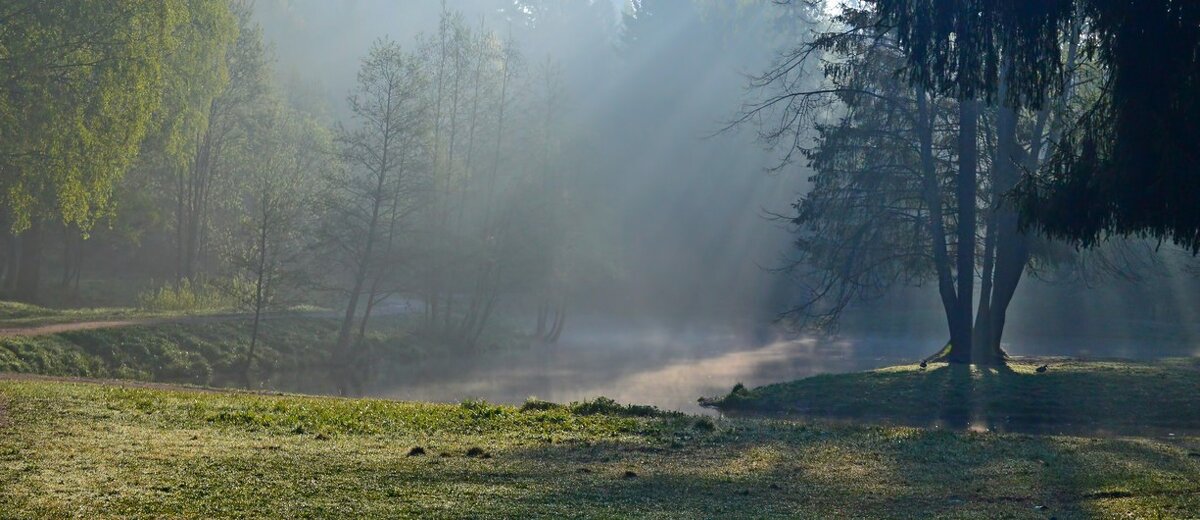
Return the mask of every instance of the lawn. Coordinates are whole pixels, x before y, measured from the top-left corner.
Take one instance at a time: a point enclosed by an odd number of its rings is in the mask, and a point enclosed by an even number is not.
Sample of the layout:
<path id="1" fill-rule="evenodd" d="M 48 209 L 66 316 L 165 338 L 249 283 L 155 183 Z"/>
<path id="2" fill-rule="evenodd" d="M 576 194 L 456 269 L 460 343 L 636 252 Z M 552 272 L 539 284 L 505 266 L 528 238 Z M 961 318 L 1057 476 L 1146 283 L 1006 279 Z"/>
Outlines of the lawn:
<path id="1" fill-rule="evenodd" d="M 1058 358 L 1016 358 L 1005 367 L 965 367 L 936 363 L 923 368 L 913 364 L 857 373 L 823 375 L 750 389 L 739 386 L 725 396 L 704 402 L 727 413 L 818 418 L 863 419 L 914 425 L 946 425 L 1004 431 L 1167 435 L 1182 432 L 1200 433 L 1200 358 L 1184 358 L 1145 362 L 1118 360 L 1081 360 Z"/>
<path id="2" fill-rule="evenodd" d="M 565 407 L 535 401 L 521 408 L 474 402 L 451 405 L 213 391 L 205 389 L 70 382 L 8 377 L 0 379 L 0 518 L 240 518 L 244 517 L 439 518 L 630 518 L 835 518 L 1141 518 L 1194 516 L 1200 509 L 1200 438 L 1180 435 L 1168 438 L 1048 436 L 888 426 L 842 426 L 759 418 L 715 420 L 599 401 Z"/>

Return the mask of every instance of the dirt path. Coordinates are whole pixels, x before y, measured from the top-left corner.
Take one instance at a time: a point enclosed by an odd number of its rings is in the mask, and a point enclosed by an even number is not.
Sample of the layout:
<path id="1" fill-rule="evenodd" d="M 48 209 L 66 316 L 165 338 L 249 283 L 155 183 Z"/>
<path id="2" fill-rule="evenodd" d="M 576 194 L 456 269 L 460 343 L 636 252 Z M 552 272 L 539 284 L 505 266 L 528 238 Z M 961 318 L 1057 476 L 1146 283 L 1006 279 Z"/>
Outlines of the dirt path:
<path id="1" fill-rule="evenodd" d="M 66 332 L 115 328 L 146 325 L 155 325 L 171 323 L 196 323 L 219 322 L 246 319 L 247 315 L 233 314 L 224 314 L 222 315 L 200 316 L 189 316 L 158 318 L 141 318 L 58 323 L 25 327 L 0 328 L 0 337 L 33 336 L 50 335 Z"/>
<path id="2" fill-rule="evenodd" d="M 252 314 L 227 313 L 223 314 L 115 319 L 83 321 L 12 327 L 0 327 L 0 338 L 11 337 L 52 335 L 65 332 L 80 331 L 150 325 L 173 324 L 196 324 L 221 322 L 252 319 Z M 339 313 L 328 311 L 317 311 L 313 312 L 275 312 L 263 314 L 261 318 L 266 321 L 285 318 L 337 318 Z M 393 311 L 375 312 L 374 317 L 393 316 L 403 314 L 405 312 Z"/>

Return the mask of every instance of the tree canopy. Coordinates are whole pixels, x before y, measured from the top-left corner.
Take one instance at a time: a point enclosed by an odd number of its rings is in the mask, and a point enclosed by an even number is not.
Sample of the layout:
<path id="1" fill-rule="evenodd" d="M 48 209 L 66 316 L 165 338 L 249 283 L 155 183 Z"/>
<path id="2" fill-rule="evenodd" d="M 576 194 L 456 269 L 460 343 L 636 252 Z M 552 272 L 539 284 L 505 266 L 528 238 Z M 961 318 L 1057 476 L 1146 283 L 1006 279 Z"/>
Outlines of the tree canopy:
<path id="1" fill-rule="evenodd" d="M 35 219 L 54 217 L 86 229 L 109 208 L 113 185 L 133 161 L 159 107 L 167 60 L 179 43 L 171 34 L 189 19 L 185 1 L 118 0 L 110 2 L 49 2 L 18 0 L 0 8 L 0 189 L 13 231 L 28 229 Z"/>
<path id="2" fill-rule="evenodd" d="M 1043 175 L 1027 175 L 1020 188 L 1023 224 L 1055 237 L 1091 246 L 1111 234 L 1149 236 L 1200 252 L 1200 180 L 1195 143 L 1200 136 L 1200 104 L 1195 95 L 1200 74 L 1200 4 L 1190 0 L 1056 0 L 1040 2 L 1011 2 L 1000 0 L 870 0 L 880 13 L 879 32 L 894 31 L 907 49 L 907 76 L 915 83 L 945 91 L 952 90 L 966 97 L 992 99 L 999 91 L 1000 59 L 1012 60 L 1006 103 L 1038 107 L 1045 101 L 1044 94 L 1067 88 L 1061 63 L 1062 36 L 1077 21 L 1085 26 L 1084 53 L 1098 62 L 1103 72 L 1101 93 L 1065 134 Z"/>

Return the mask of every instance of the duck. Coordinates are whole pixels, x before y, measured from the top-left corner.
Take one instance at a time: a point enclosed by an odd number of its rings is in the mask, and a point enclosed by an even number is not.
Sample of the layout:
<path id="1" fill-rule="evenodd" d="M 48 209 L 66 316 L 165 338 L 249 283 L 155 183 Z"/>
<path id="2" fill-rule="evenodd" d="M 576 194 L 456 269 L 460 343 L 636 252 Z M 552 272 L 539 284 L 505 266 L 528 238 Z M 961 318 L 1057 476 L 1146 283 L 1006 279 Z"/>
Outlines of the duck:
<path id="1" fill-rule="evenodd" d="M 1048 370 L 1048 365 L 1043 365 L 1036 368 L 1036 372 L 1039 373 L 1044 373 Z"/>

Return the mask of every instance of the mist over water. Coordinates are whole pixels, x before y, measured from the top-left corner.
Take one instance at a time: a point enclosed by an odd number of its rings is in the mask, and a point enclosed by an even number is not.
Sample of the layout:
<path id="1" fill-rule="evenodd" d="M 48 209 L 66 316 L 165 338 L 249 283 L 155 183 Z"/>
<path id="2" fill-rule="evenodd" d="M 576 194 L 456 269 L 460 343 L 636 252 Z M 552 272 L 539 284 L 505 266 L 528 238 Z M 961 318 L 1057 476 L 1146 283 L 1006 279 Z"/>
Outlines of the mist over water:
<path id="1" fill-rule="evenodd" d="M 795 299 L 792 283 L 769 270 L 787 260 L 793 235 L 767 215 L 790 213 L 789 205 L 806 189 L 811 172 L 800 162 L 770 174 L 765 169 L 778 165 L 778 153 L 764 150 L 751 130 L 714 135 L 744 102 L 747 75 L 762 72 L 775 52 L 792 44 L 807 28 L 778 29 L 782 8 L 772 2 L 679 4 L 657 15 L 658 25 L 631 51 L 622 16 L 630 6 L 603 0 L 557 10 L 551 2 L 534 27 L 512 31 L 511 2 L 474 0 L 451 3 L 469 22 L 519 36 L 529 68 L 552 56 L 561 66 L 569 95 L 566 131 L 574 136 L 572 174 L 583 188 L 578 194 L 591 222 L 580 241 L 601 251 L 612 276 L 569 297 L 576 312 L 558 344 L 417 363 L 366 388 L 368 394 L 404 399 L 446 401 L 474 398 L 516 403 L 532 397 L 562 402 L 599 396 L 696 412 L 696 397 L 722 394 L 737 382 L 753 386 L 819 374 L 868 369 L 922 359 L 945 345 L 947 334 L 933 283 L 851 308 L 836 335 L 796 335 L 771 321 Z M 1173 267 L 1138 283 L 1029 280 L 1022 283 L 1012 305 L 1003 347 L 1012 355 L 1146 358 L 1195 355 L 1200 352 L 1195 279 Z M 263 0 L 256 11 L 267 41 L 274 46 L 283 83 L 335 121 L 346 118 L 344 99 L 360 60 L 375 39 L 385 36 L 404 45 L 436 28 L 442 7 L 437 2 Z M 1147 305 L 1150 294 L 1170 294 L 1171 309 Z M 516 312 L 513 321 L 533 323 L 533 314 Z"/>
<path id="2" fill-rule="evenodd" d="M 915 1 L 911 0 L 0 0 L 0 518 L 336 518 L 842 518 L 1192 518 L 1200 508 L 1200 94 L 1200 0 Z"/>
<path id="3" fill-rule="evenodd" d="M 750 131 L 714 134 L 744 101 L 746 74 L 760 72 L 788 37 L 805 33 L 798 19 L 780 18 L 780 6 L 760 1 L 738 7 L 737 30 L 721 29 L 719 17 L 731 15 L 727 7 L 713 4 L 704 12 L 680 5 L 658 18 L 667 21 L 634 53 L 629 49 L 622 18 L 630 6 L 599 0 L 574 10 L 548 9 L 535 28 L 518 31 L 530 62 L 548 55 L 561 62 L 570 94 L 568 131 L 582 140 L 574 170 L 597 225 L 589 230 L 605 238 L 597 243 L 616 276 L 571 297 L 571 305 L 582 310 L 556 345 L 419 361 L 369 386 L 367 394 L 410 400 L 454 401 L 471 398 L 518 403 L 532 397 L 554 401 L 576 401 L 599 396 L 697 413 L 697 396 L 723 394 L 735 383 L 758 385 L 831 372 L 855 371 L 919 360 L 940 349 L 947 337 L 934 288 L 922 287 L 851 310 L 837 335 L 797 335 L 771 322 L 790 301 L 790 282 L 768 270 L 786 261 L 790 233 L 766 215 L 788 213 L 788 206 L 805 190 L 810 172 L 797 164 L 770 175 L 765 168 L 778 166 L 778 155 L 764 151 Z M 1025 282 L 1016 296 L 1004 345 L 1010 354 L 1145 358 L 1196 354 L 1195 298 L 1182 295 L 1194 282 L 1178 277 L 1151 282 L 1153 289 L 1089 287 L 1084 283 Z M 258 16 L 267 41 L 274 43 L 281 76 L 338 121 L 360 57 L 380 35 L 405 43 L 436 28 L 441 8 L 436 2 L 259 1 Z M 470 21 L 511 33 L 511 5 L 494 1 L 451 2 Z M 1170 292 L 1182 305 L 1173 315 L 1133 308 L 1140 290 Z M 517 314 L 517 321 L 533 321 L 533 316 Z"/>

